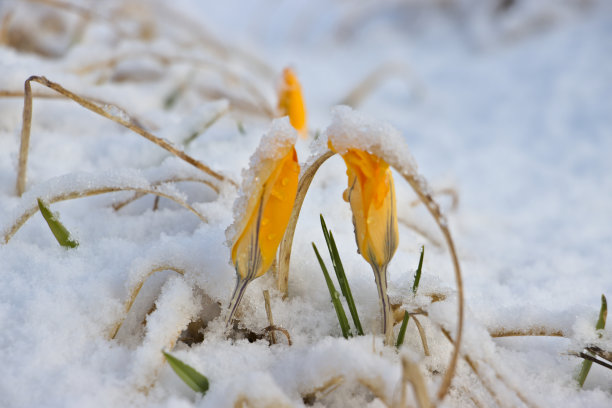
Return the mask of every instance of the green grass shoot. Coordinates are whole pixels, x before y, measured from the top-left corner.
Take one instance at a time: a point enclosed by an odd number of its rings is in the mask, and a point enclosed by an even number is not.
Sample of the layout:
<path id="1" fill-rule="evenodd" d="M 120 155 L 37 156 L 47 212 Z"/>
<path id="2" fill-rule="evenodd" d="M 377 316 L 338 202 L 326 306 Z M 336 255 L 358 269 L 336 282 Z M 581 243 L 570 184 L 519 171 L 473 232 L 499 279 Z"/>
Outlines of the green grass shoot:
<path id="1" fill-rule="evenodd" d="M 320 219 L 322 228 L 332 262 L 341 291 L 346 300 L 354 324 L 358 335 L 364 335 L 355 303 L 352 294 L 343 266 L 339 254 L 332 232 L 326 228 L 326 224 L 322 215 L 320 215 Z"/>
<path id="2" fill-rule="evenodd" d="M 42 215 L 46 221 L 51 231 L 60 245 L 67 248 L 74 248 L 79 245 L 77 241 L 71 238 L 71 234 L 59 220 L 59 215 L 52 212 L 47 204 L 43 200 L 39 198 L 38 203 L 39 208 Z"/>
<path id="3" fill-rule="evenodd" d="M 421 252 L 419 261 L 417 269 L 415 273 L 413 286 L 412 290 L 415 295 L 417 291 L 419 284 L 421 276 L 423 262 L 425 249 L 424 250 L 424 246 L 425 245 L 421 246 Z"/>
<path id="4" fill-rule="evenodd" d="M 162 351 L 170 366 L 175 372 L 191 389 L 204 395 L 209 390 L 209 382 L 207 378 L 196 370 L 170 354 L 164 351 Z"/>
<path id="5" fill-rule="evenodd" d="M 596 324 L 596 330 L 601 330 L 605 328 L 606 321 L 607 317 L 607 302 L 606 298 L 602 293 L 601 302 L 601 306 L 598 320 Z M 576 379 L 580 387 L 582 388 L 585 382 L 589 372 L 592 365 L 592 362 L 588 360 L 584 360 L 580 371 Z M 599 337 L 601 337 L 601 333 L 598 333 Z"/>
<path id="6" fill-rule="evenodd" d="M 342 332 L 345 338 L 352 336 L 350 329 L 349 323 L 342 305 L 340 299 L 340 295 L 336 289 L 334 285 L 328 272 L 324 262 L 320 255 L 316 246 L 313 242 L 312 245 L 322 270 L 330 293 L 331 299 L 335 309 Z"/>
<path id="7" fill-rule="evenodd" d="M 421 276 L 423 262 L 425 249 L 422 245 L 420 257 L 417 269 L 415 273 L 414 281 L 412 289 L 414 295 L 416 295 L 418 288 Z M 407 325 L 410 317 L 407 311 L 406 311 L 403 318 L 398 335 L 396 343 L 396 348 L 400 348 L 404 341 Z"/>

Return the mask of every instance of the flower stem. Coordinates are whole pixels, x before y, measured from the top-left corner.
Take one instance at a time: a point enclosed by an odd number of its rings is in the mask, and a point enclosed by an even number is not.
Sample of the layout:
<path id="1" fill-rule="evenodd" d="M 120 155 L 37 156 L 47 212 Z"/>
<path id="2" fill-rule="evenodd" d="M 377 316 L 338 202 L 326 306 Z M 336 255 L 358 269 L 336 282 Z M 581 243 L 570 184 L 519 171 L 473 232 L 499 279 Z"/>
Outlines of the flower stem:
<path id="1" fill-rule="evenodd" d="M 238 275 L 236 286 L 232 296 L 231 300 L 228 307 L 229 311 L 228 316 L 226 320 L 226 326 L 229 326 L 245 292 L 247 286 L 251 281 L 247 279 L 243 280 Z"/>
<path id="2" fill-rule="evenodd" d="M 385 345 L 393 345 L 393 325 L 391 321 L 392 314 L 391 307 L 387 292 L 387 264 L 381 266 L 373 265 L 372 266 L 378 291 L 381 306 L 382 324 L 382 332 L 385 336 Z"/>

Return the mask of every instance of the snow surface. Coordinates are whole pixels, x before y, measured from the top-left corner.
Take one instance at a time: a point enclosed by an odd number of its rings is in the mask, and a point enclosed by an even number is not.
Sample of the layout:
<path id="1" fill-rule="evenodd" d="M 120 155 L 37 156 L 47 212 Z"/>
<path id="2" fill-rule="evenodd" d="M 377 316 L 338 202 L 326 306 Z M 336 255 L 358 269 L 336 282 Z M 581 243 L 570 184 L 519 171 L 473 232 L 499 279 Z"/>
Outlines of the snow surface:
<path id="1" fill-rule="evenodd" d="M 612 111 L 612 7 L 608 1 L 561 0 L 515 1 L 504 12 L 497 1 L 324 1 L 198 2 L 194 0 L 77 2 L 96 13 L 85 26 L 77 11 L 54 10 L 40 3 L 11 0 L 0 3 L 1 40 L 0 51 L 0 91 L 21 91 L 29 75 L 43 75 L 77 93 L 121 107 L 147 129 L 177 145 L 205 127 L 213 115 L 221 117 L 187 146 L 186 152 L 241 185 L 245 168 L 271 123 L 262 106 L 275 106 L 275 86 L 283 67 L 293 65 L 303 86 L 312 139 L 323 140 L 327 126 L 340 123 L 331 110 L 374 71 L 388 72 L 355 109 L 406 143 L 392 142 L 398 156 L 407 146 L 445 212 L 458 249 L 465 282 L 466 324 L 462 348 L 479 365 L 480 380 L 461 359 L 451 392 L 440 406 L 527 406 L 552 407 L 609 407 L 612 403 L 612 371 L 594 365 L 581 391 L 573 380 L 582 360 L 567 354 L 591 343 L 612 350 L 612 331 L 594 332 L 601 294 L 612 295 Z M 226 308 L 235 280 L 224 232 L 234 221 L 232 209 L 238 190 L 225 184 L 219 194 L 200 183 L 184 182 L 156 187 L 170 177 L 211 179 L 139 136 L 64 99 L 34 99 L 27 191 L 21 199 L 15 193 L 23 98 L 0 98 L 0 226 L 3 231 L 39 197 L 85 187 L 115 185 L 157 188 L 183 198 L 209 221 L 205 223 L 174 202 L 145 196 L 115 212 L 111 205 L 132 197 L 130 191 L 77 199 L 50 205 L 81 245 L 70 251 L 58 246 L 40 214 L 34 214 L 0 251 L 0 406 L 13 407 L 224 407 L 246 398 L 248 406 L 305 406 L 302 398 L 336 377 L 344 380 L 337 389 L 315 399 L 314 406 L 381 407 L 386 405 L 361 383 L 370 383 L 390 402 L 399 400 L 402 355 L 418 363 L 431 396 L 435 395 L 452 348 L 438 328 L 440 324 L 455 333 L 456 295 L 452 266 L 433 222 L 405 183 L 396 177 L 401 242 L 389 269 L 390 297 L 412 310 L 425 308 L 429 317 L 421 317 L 432 355 L 425 358 L 418 332 L 411 322 L 402 351 L 382 346 L 377 295 L 369 267 L 356 252 L 350 208 L 341 198 L 346 182 L 344 163 L 338 156 L 329 159 L 317 173 L 303 205 L 293 244 L 288 300 L 281 300 L 271 273 L 251 283 L 239 311 L 243 326 L 259 334 L 268 324 L 261 290 L 270 289 L 274 321 L 288 330 L 294 345 L 288 346 L 279 332 L 280 345 L 227 336 L 217 303 Z M 321 212 L 334 233 L 367 336 L 343 340 L 311 242 L 326 248 L 317 218 Z M 211 388 L 204 398 L 194 394 L 164 362 L 160 349 L 165 348 L 209 377 Z M 115 340 L 108 334 L 121 318 L 130 289 L 152 270 L 166 264 L 184 272 L 183 277 L 169 270 L 157 272 L 146 282 Z M 198 315 L 208 322 L 202 343 L 172 345 L 179 332 Z M 487 332 L 531 328 L 561 330 L 566 337 L 525 337 L 492 339 Z M 417 296 L 410 293 L 421 244 L 426 247 L 423 275 Z M 296 141 L 302 163 L 314 152 L 309 141 Z M 459 207 L 453 210 L 447 189 L 458 192 Z M 443 295 L 446 300 L 431 304 L 431 294 Z M 52 93 L 34 83 L 33 92 Z M 495 391 L 497 400 L 486 391 L 483 382 Z M 103 63 L 122 55 L 118 64 Z"/>

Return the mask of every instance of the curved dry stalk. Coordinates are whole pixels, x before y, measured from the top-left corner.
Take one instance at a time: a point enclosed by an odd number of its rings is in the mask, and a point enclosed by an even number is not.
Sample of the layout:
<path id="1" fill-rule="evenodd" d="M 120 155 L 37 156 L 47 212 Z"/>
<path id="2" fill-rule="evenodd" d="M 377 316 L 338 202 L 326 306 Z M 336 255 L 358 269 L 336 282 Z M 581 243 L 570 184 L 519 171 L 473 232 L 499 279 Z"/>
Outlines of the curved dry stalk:
<path id="1" fill-rule="evenodd" d="M 355 108 L 377 88 L 380 86 L 383 81 L 391 77 L 403 75 L 410 76 L 411 72 L 408 66 L 404 64 L 392 63 L 383 63 L 369 74 L 357 84 L 349 94 L 341 100 L 340 105 L 347 105 Z"/>
<path id="2" fill-rule="evenodd" d="M 430 356 L 430 353 L 426 336 L 423 326 L 414 314 L 410 314 L 411 317 L 417 327 L 422 343 L 424 351 L 424 355 L 426 356 Z"/>
<path id="3" fill-rule="evenodd" d="M 548 327 L 532 327 L 521 329 L 507 330 L 503 328 L 494 330 L 489 330 L 489 333 L 492 338 L 510 337 L 527 336 L 555 337 L 569 337 L 564 331 L 560 329 L 556 329 Z"/>
<path id="4" fill-rule="evenodd" d="M 25 190 L 26 177 L 30 135 L 32 116 L 32 101 L 31 82 L 33 81 L 45 86 L 71 99 L 80 105 L 93 112 L 122 125 L 123 126 L 144 137 L 195 167 L 222 182 L 227 182 L 235 186 L 238 186 L 234 181 L 213 170 L 201 162 L 193 158 L 182 151 L 176 148 L 169 142 L 152 134 L 141 127 L 124 111 L 113 105 L 101 105 L 98 103 L 80 96 L 51 81 L 44 77 L 38 76 L 31 76 L 25 82 L 23 118 L 23 122 L 21 134 L 21 143 L 18 166 L 17 189 L 18 195 L 22 195 Z"/>
<path id="5" fill-rule="evenodd" d="M 377 398 L 388 408 L 392 408 L 392 404 L 390 404 L 387 397 L 383 391 L 385 387 L 384 382 L 380 377 L 374 379 L 358 377 L 357 382 L 366 388 Z"/>
<path id="6" fill-rule="evenodd" d="M 316 159 L 309 167 L 305 169 L 298 183 L 296 197 L 289 222 L 279 248 L 278 259 L 277 288 L 285 299 L 288 294 L 288 286 L 289 268 L 292 244 L 296 226 L 304 199 L 315 174 L 320 167 L 324 162 L 335 154 L 330 149 Z"/>
<path id="7" fill-rule="evenodd" d="M 484 387 L 491 396 L 500 407 L 506 405 L 501 402 L 489 380 L 484 379 L 479 370 L 478 363 L 471 358 L 469 354 L 462 352 L 462 356 L 468 365 L 480 380 Z M 494 365 L 487 364 L 492 371 L 494 372 L 497 379 L 510 390 L 514 392 L 519 399 L 528 407 L 538 407 L 526 398 L 522 393 L 522 392 L 515 387 L 506 379 L 499 372 Z M 451 344 L 456 345 L 450 334 L 447 330 L 441 327 L 441 331 Z"/>
<path id="8" fill-rule="evenodd" d="M 406 396 L 405 389 L 407 384 L 411 383 L 417 402 L 418 408 L 430 408 L 433 406 L 430 399 L 424 379 L 417 364 L 413 363 L 405 357 L 402 357 L 401 363 L 402 365 L 402 377 L 401 384 L 402 388 L 401 393 L 401 399 L 399 407 L 406 407 Z"/>
<path id="9" fill-rule="evenodd" d="M 279 326 L 271 325 L 264 328 L 264 333 L 273 333 L 276 331 L 278 331 L 284 334 L 287 339 L 289 347 L 290 346 L 292 346 L 292 342 L 291 337 L 288 331 L 284 328 Z"/>
<path id="10" fill-rule="evenodd" d="M 175 272 L 181 275 L 184 275 L 184 270 L 168 265 L 157 267 L 149 271 L 135 286 L 131 288 L 129 297 L 124 306 L 125 315 L 114 325 L 109 334 L 109 339 L 114 339 L 116 336 L 127 316 L 132 307 L 135 300 L 138 295 L 144 284 L 154 273 L 159 272 L 165 270 L 170 270 Z"/>
<path id="11" fill-rule="evenodd" d="M 313 405 L 317 398 L 322 398 L 329 394 L 335 390 L 344 382 L 344 378 L 342 375 L 338 375 L 325 382 L 323 385 L 314 389 L 310 392 L 302 395 L 302 398 L 305 404 L 309 405 Z"/>
<path id="12" fill-rule="evenodd" d="M 428 240 L 431 244 L 437 248 L 442 248 L 443 244 L 437 239 L 432 236 L 426 231 L 417 225 L 401 217 L 398 217 L 398 221 L 407 228 L 413 231 Z"/>
<path id="13" fill-rule="evenodd" d="M 215 93 L 208 96 L 214 99 L 221 98 L 228 99 L 233 107 L 247 110 L 262 114 L 270 119 L 275 116 L 274 110 L 267 99 L 259 89 L 251 82 L 232 71 L 230 66 L 221 64 L 215 61 L 180 55 L 165 55 L 154 51 L 146 50 L 118 55 L 110 58 L 86 65 L 75 70 L 76 74 L 86 74 L 99 69 L 113 69 L 121 62 L 129 59 L 140 58 L 150 58 L 165 66 L 180 63 L 187 63 L 196 69 L 210 69 L 219 74 L 229 83 L 240 83 L 248 93 L 255 99 L 256 103 L 252 103 L 239 99 L 220 89 Z"/>
<path id="14" fill-rule="evenodd" d="M 200 213 L 187 203 L 180 198 L 157 190 L 138 187 L 117 187 L 105 187 L 101 188 L 97 187 L 81 190 L 64 192 L 44 199 L 50 204 L 73 199 L 109 193 L 125 191 L 134 191 L 146 194 L 152 194 L 169 199 L 187 209 L 193 213 L 204 222 L 207 223 L 207 219 Z M 13 225 L 4 233 L 3 240 L 6 245 L 12 237 L 25 223 L 33 215 L 38 211 L 38 206 L 35 201 L 29 208 L 25 210 L 23 214 L 17 218 Z"/>
<path id="15" fill-rule="evenodd" d="M 455 189 L 451 187 L 446 187 L 448 188 L 444 188 L 432 191 L 432 196 L 446 195 L 451 198 L 451 205 L 449 209 L 450 211 L 454 211 L 458 208 L 459 204 L 459 194 Z M 410 203 L 410 207 L 415 207 L 421 204 L 422 200 L 416 199 Z"/>
<path id="16" fill-rule="evenodd" d="M 206 185 L 212 189 L 215 193 L 219 194 L 220 190 L 219 186 L 218 186 L 211 181 L 206 179 L 187 176 L 189 177 L 174 177 L 167 179 L 162 180 L 151 184 L 156 187 L 160 185 L 169 183 L 188 182 L 198 182 Z M 136 200 L 146 195 L 148 193 L 138 192 L 131 197 L 127 199 L 112 205 L 113 209 L 117 211 Z"/>
<path id="17" fill-rule="evenodd" d="M 25 0 L 31 3 L 35 3 L 44 4 L 48 6 L 57 8 L 66 11 L 72 12 L 87 20 L 91 19 L 95 15 L 93 11 L 75 4 L 58 0 Z"/>
<path id="18" fill-rule="evenodd" d="M 437 398 L 441 401 L 447 393 L 454 375 L 459 355 L 462 336 L 463 332 L 464 312 L 464 295 L 462 277 L 458 258 L 452 236 L 448 228 L 446 219 L 441 212 L 439 207 L 430 194 L 425 191 L 425 181 L 417 176 L 413 173 L 397 166 L 393 166 L 404 178 L 410 185 L 429 211 L 442 233 L 446 241 L 449 251 L 455 274 L 458 298 L 458 314 L 456 340 L 450 362 L 438 391 Z"/>

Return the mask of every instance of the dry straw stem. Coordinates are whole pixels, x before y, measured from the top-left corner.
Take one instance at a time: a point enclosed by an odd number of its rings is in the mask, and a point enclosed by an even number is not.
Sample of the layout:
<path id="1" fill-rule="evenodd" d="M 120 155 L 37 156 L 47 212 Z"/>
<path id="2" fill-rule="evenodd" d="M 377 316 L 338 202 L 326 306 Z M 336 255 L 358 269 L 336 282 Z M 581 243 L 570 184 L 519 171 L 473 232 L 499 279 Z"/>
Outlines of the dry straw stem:
<path id="1" fill-rule="evenodd" d="M 340 375 L 331 378 L 322 385 L 305 394 L 301 395 L 305 404 L 309 405 L 313 405 L 316 400 L 324 397 L 328 395 L 339 387 L 344 381 L 344 376 Z"/>
<path id="2" fill-rule="evenodd" d="M 295 201 L 289 221 L 279 248 L 278 260 L 277 288 L 286 299 L 288 293 L 288 281 L 292 242 L 302 205 L 309 187 L 317 171 L 324 162 L 335 154 L 330 149 L 316 159 L 308 168 L 304 169 L 303 173 L 298 183 L 297 191 Z"/>
<path id="3" fill-rule="evenodd" d="M 207 97 L 214 99 L 224 98 L 230 102 L 232 108 L 260 115 L 269 118 L 274 118 L 274 110 L 269 102 L 263 94 L 253 83 L 237 73 L 232 71 L 229 65 L 220 63 L 216 61 L 181 55 L 165 55 L 154 51 L 146 50 L 118 55 L 77 68 L 73 71 L 80 75 L 87 74 L 94 71 L 104 69 L 113 69 L 121 62 L 126 60 L 147 58 L 152 59 L 165 66 L 185 63 L 191 65 L 194 69 L 211 70 L 222 76 L 227 83 L 232 84 L 237 84 L 243 87 L 254 100 L 254 103 L 234 95 L 221 88 L 206 88 L 207 93 Z"/>
<path id="4" fill-rule="evenodd" d="M 270 298 L 269 291 L 267 290 L 263 290 L 263 294 L 266 312 L 269 324 L 269 327 L 275 327 L 270 303 Z M 272 344 L 276 344 L 276 340 L 274 330 L 269 331 L 270 337 L 270 343 Z"/>
<path id="5" fill-rule="evenodd" d="M 361 104 L 383 81 L 393 76 L 414 76 L 408 66 L 404 64 L 392 63 L 387 62 L 381 65 L 365 77 L 346 97 L 342 99 L 339 105 L 347 105 L 354 108 Z"/>
<path id="6" fill-rule="evenodd" d="M 401 168 L 394 166 L 395 168 L 404 178 L 410 185 L 429 211 L 442 233 L 446 241 L 454 269 L 458 295 L 457 328 L 455 346 L 447 369 L 437 394 L 437 398 L 441 401 L 447 393 L 454 375 L 459 354 L 463 331 L 464 313 L 464 295 L 461 271 L 453 239 L 447 224 L 446 219 L 441 212 L 439 207 L 430 194 L 425 191 L 425 181 L 413 173 Z"/>
<path id="7" fill-rule="evenodd" d="M 401 396 L 400 405 L 396 408 L 401 408 L 406 407 L 406 392 L 405 388 L 409 382 L 411 384 L 416 397 L 417 403 L 419 408 L 431 408 L 433 407 L 426 387 L 424 379 L 417 364 L 414 363 L 405 357 L 402 357 L 401 363 L 402 365 Z"/>
<path id="8" fill-rule="evenodd" d="M 204 178 L 194 177 L 171 177 L 151 184 L 156 187 L 160 185 L 172 183 L 187 182 L 196 182 L 204 184 L 212 189 L 215 193 L 219 194 L 220 190 L 220 187 L 212 181 Z M 138 192 L 131 197 L 127 199 L 114 204 L 112 206 L 115 211 L 117 211 L 136 200 L 146 195 L 146 193 Z"/>
<path id="9" fill-rule="evenodd" d="M 134 191 L 145 194 L 151 194 L 169 199 L 187 209 L 196 215 L 203 222 L 207 223 L 207 219 L 200 213 L 187 203 L 178 197 L 156 190 L 139 187 L 121 186 L 109 186 L 101 188 L 97 187 L 87 189 L 68 191 L 63 192 L 49 197 L 45 197 L 45 201 L 50 204 L 62 201 L 92 196 L 109 193 L 124 191 Z M 28 219 L 38 211 L 38 206 L 35 200 L 30 207 L 23 212 L 15 221 L 13 225 L 4 232 L 3 238 L 4 244 L 8 243 L 11 238 L 25 223 Z"/>
<path id="10" fill-rule="evenodd" d="M 424 351 L 424 355 L 426 356 L 430 356 L 430 352 L 425 332 L 423 326 L 414 314 L 409 314 L 417 327 L 422 343 Z"/>
<path id="11" fill-rule="evenodd" d="M 403 218 L 398 216 L 398 221 L 403 225 L 414 232 L 428 240 L 431 244 L 437 248 L 443 248 L 443 243 L 422 228 L 416 224 Z"/>
<path id="12" fill-rule="evenodd" d="M 360 384 L 366 388 L 387 407 L 390 408 L 393 406 L 389 403 L 388 399 L 383 390 L 385 389 L 384 381 L 379 377 L 373 378 L 375 379 L 358 377 L 357 380 Z"/>
<path id="13" fill-rule="evenodd" d="M 282 333 L 287 339 L 288 345 L 292 347 L 292 342 L 290 334 L 285 328 L 279 326 L 273 325 L 267 326 L 269 327 L 264 328 L 264 333 L 269 333 L 273 334 L 276 330 Z"/>
<path id="14" fill-rule="evenodd" d="M 17 184 L 17 191 L 18 195 L 22 195 L 25 190 L 28 154 L 32 116 L 32 101 L 31 82 L 33 81 L 43 85 L 71 99 L 87 109 L 92 111 L 125 127 L 144 137 L 195 167 L 208 174 L 221 182 L 227 182 L 237 187 L 235 182 L 214 171 L 204 164 L 176 148 L 169 142 L 152 134 L 136 124 L 134 120 L 122 110 L 112 105 L 101 106 L 94 101 L 86 99 L 41 76 L 32 76 L 25 81 L 23 120 L 21 136 L 21 144 L 19 158 Z M 119 116 L 109 112 L 112 109 L 120 111 Z"/>
<path id="15" fill-rule="evenodd" d="M 493 330 L 489 329 L 489 333 L 491 337 L 495 338 L 506 337 L 525 336 L 560 337 L 569 337 L 563 330 L 547 327 L 530 327 L 530 328 L 507 330 L 503 328 Z"/>
<path id="16" fill-rule="evenodd" d="M 451 187 L 446 188 L 432 191 L 432 196 L 436 197 L 442 195 L 446 195 L 450 197 L 451 201 L 451 205 L 449 209 L 451 211 L 456 211 L 459 205 L 459 195 L 457 191 Z M 410 205 L 411 207 L 415 207 L 421 204 L 421 201 L 417 199 L 411 202 Z"/>
<path id="17" fill-rule="evenodd" d="M 478 364 L 468 353 L 462 353 L 462 357 L 483 385 L 485 389 L 491 396 L 495 400 L 497 405 L 501 407 L 508 406 L 509 405 L 500 400 L 490 380 L 484 378 L 480 372 Z M 493 364 L 486 364 L 495 374 L 496 379 L 502 383 L 505 387 L 514 392 L 519 399 L 528 407 L 532 407 L 537 408 L 537 405 L 527 399 L 519 389 L 511 384 L 495 367 Z M 445 337 L 448 339 L 451 344 L 455 344 L 449 332 L 445 328 L 440 328 Z"/>
<path id="18" fill-rule="evenodd" d="M 109 334 L 109 339 L 114 339 L 130 311 L 137 297 L 145 282 L 154 274 L 158 272 L 166 270 L 173 271 L 181 275 L 184 275 L 184 270 L 168 265 L 163 265 L 150 270 L 148 273 L 131 288 L 129 296 L 124 306 L 124 314 L 120 320 L 114 325 Z"/>

